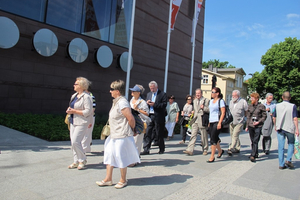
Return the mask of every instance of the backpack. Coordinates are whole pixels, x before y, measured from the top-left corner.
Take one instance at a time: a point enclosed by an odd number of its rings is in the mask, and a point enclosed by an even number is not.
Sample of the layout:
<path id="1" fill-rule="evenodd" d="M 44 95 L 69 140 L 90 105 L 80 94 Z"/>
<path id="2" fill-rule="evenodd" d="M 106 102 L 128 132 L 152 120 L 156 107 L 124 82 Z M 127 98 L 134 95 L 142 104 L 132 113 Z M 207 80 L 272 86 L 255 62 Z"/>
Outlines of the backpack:
<path id="1" fill-rule="evenodd" d="M 220 102 L 220 100 L 223 100 L 225 105 L 225 114 L 224 118 L 222 122 L 222 125 L 226 125 L 232 122 L 233 121 L 233 117 L 229 109 L 229 107 L 228 107 L 223 99 L 220 99 L 218 103 L 219 107 L 219 119 L 221 115 Z"/>

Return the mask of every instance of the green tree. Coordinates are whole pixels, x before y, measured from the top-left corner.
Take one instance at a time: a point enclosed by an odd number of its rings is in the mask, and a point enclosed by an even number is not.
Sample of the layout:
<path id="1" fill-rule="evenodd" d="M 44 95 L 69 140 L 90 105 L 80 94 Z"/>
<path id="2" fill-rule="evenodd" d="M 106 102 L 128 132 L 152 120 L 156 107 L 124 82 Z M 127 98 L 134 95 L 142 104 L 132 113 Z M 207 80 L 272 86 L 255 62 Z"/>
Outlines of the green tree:
<path id="1" fill-rule="evenodd" d="M 248 80 L 248 85 L 249 91 L 250 93 L 255 92 L 259 93 L 261 97 L 264 97 L 266 93 L 265 87 L 266 81 L 266 79 L 267 75 L 265 70 L 263 70 L 262 73 L 256 72 L 251 76 L 253 77 Z"/>
<path id="2" fill-rule="evenodd" d="M 212 67 L 221 68 L 234 68 L 236 67 L 232 65 L 227 61 L 222 62 L 216 59 L 212 60 L 210 60 L 206 62 L 203 62 L 202 64 L 202 68 L 206 69 L 210 67 L 208 66 L 211 64 L 214 66 Z"/>
<path id="3" fill-rule="evenodd" d="M 249 85 L 251 85 L 251 90 L 257 87 L 256 91 L 261 95 L 263 95 L 267 92 L 270 92 L 274 94 L 275 99 L 280 102 L 282 101 L 281 96 L 284 91 L 289 91 L 292 97 L 291 102 L 295 103 L 296 105 L 300 105 L 300 86 L 299 82 L 300 78 L 300 40 L 297 40 L 297 38 L 285 38 L 285 41 L 272 45 L 272 46 L 261 59 L 261 64 L 265 66 L 265 67 L 261 74 L 255 74 L 249 81 Z M 265 88 L 262 91 L 262 85 Z"/>

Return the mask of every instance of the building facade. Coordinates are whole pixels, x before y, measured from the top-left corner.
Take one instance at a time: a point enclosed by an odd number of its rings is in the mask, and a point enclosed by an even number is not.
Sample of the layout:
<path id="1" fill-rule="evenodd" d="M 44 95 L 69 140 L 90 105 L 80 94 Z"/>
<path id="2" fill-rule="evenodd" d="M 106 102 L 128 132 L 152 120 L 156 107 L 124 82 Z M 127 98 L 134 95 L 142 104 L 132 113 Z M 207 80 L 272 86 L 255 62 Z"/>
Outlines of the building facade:
<path id="1" fill-rule="evenodd" d="M 0 47 L 0 82 L 1 96 L 0 111 L 4 112 L 19 113 L 29 112 L 34 113 L 64 113 L 68 105 L 70 96 L 74 93 L 73 86 L 76 77 L 81 76 L 85 77 L 92 81 L 92 91 L 96 98 L 97 104 L 96 113 L 107 113 L 111 106 L 112 98 L 109 91 L 111 81 L 119 79 L 126 80 L 126 72 L 122 70 L 122 57 L 128 50 L 132 5 L 132 0 L 113 0 L 109 1 L 101 0 L 30 0 L 26 1 L 18 0 L 0 0 L 0 23 L 6 23 L 8 18 L 15 24 L 19 31 L 19 38 L 16 43 L 8 47 Z M 166 57 L 167 33 L 170 0 L 148 0 L 146 1 L 136 1 L 132 54 L 133 62 L 130 79 L 130 88 L 136 84 L 142 84 L 149 92 L 148 83 L 153 80 L 157 81 L 159 89 L 163 90 Z M 185 97 L 189 92 L 191 61 L 192 50 L 190 40 L 192 29 L 192 21 L 194 10 L 194 1 L 182 1 L 175 25 L 175 30 L 171 32 L 167 93 L 175 95 L 179 105 L 183 105 Z M 193 91 L 200 86 L 201 67 L 202 59 L 205 3 L 203 3 L 199 17 L 196 32 L 196 41 L 193 83 Z M 52 41 L 50 47 L 42 48 L 47 39 Z M 4 38 L 0 39 L 0 44 L 5 43 Z M 100 62 L 104 58 L 104 64 Z M 108 62 L 106 58 L 111 58 Z"/>
<path id="2" fill-rule="evenodd" d="M 247 101 L 248 91 L 248 84 L 243 81 L 244 77 L 246 74 L 242 68 L 223 68 L 225 69 L 219 68 L 215 68 L 211 69 L 202 69 L 202 81 L 201 88 L 203 92 L 203 96 L 210 99 L 211 98 L 212 82 L 212 78 L 215 74 L 216 78 L 216 87 L 220 88 L 223 95 L 223 99 L 224 99 L 228 106 L 232 97 L 231 95 L 233 90 L 239 90 L 242 98 L 246 99 Z"/>

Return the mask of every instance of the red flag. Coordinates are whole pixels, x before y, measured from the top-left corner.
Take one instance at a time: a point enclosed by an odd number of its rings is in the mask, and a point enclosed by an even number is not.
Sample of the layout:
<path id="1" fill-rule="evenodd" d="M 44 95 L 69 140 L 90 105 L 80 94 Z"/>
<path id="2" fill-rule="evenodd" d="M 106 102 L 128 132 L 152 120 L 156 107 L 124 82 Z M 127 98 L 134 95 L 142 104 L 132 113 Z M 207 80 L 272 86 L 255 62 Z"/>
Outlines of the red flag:
<path id="1" fill-rule="evenodd" d="M 172 9 L 171 20 L 171 24 L 170 26 L 171 30 L 174 30 L 174 26 L 177 15 L 179 11 L 182 0 L 173 0 L 172 5 Z"/>

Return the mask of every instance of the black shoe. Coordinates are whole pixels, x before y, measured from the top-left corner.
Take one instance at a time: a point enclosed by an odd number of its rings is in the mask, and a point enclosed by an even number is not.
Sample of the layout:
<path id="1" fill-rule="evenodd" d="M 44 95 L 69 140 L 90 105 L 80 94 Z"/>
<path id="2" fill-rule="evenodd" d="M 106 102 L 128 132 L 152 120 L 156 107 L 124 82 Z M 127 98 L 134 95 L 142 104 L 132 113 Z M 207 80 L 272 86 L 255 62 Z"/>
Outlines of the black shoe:
<path id="1" fill-rule="evenodd" d="M 218 154 L 217 158 L 221 158 L 224 152 L 225 152 L 222 148 L 222 151 L 220 157 Z"/>
<path id="2" fill-rule="evenodd" d="M 279 168 L 281 170 L 288 168 L 285 166 L 281 167 L 280 165 Z"/>
<path id="3" fill-rule="evenodd" d="M 294 166 L 290 161 L 286 161 L 285 164 L 287 166 L 290 168 L 294 168 Z"/>
<path id="4" fill-rule="evenodd" d="M 149 151 L 144 151 L 139 154 L 141 155 L 149 155 L 150 154 Z"/>
<path id="5" fill-rule="evenodd" d="M 240 153 L 240 150 L 234 148 L 232 151 L 232 153 Z"/>
<path id="6" fill-rule="evenodd" d="M 158 142 L 155 142 L 151 145 L 154 146 L 159 146 Z"/>
<path id="7" fill-rule="evenodd" d="M 251 156 L 250 155 L 250 160 L 251 162 L 255 162 L 255 157 Z"/>
<path id="8" fill-rule="evenodd" d="M 158 154 L 164 154 L 164 151 L 159 151 Z"/>
<path id="9" fill-rule="evenodd" d="M 210 161 L 210 160 L 205 161 L 208 163 L 211 163 L 215 161 L 215 157 L 214 159 Z"/>
<path id="10" fill-rule="evenodd" d="M 265 154 L 268 155 L 269 155 L 269 150 L 265 150 Z"/>
<path id="11" fill-rule="evenodd" d="M 232 152 L 229 148 L 227 152 L 228 156 L 232 156 Z"/>

